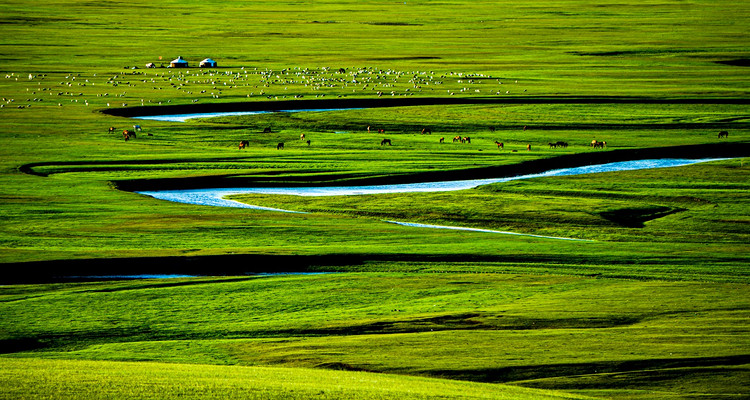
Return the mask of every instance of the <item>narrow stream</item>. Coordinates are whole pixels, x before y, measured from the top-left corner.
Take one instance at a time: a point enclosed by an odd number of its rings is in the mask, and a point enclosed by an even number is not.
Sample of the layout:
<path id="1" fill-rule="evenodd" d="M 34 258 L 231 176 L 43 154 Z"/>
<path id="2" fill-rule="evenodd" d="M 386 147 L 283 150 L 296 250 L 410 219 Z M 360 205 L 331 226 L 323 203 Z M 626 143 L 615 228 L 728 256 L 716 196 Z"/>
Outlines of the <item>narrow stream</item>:
<path id="1" fill-rule="evenodd" d="M 224 207 L 248 208 L 271 211 L 299 213 L 294 211 L 246 204 L 224 198 L 227 196 L 241 194 L 266 194 L 308 196 L 341 196 L 368 195 L 392 193 L 439 192 L 471 189 L 484 185 L 526 179 L 587 174 L 684 166 L 704 162 L 723 160 L 726 158 L 710 158 L 708 159 L 652 159 L 628 161 L 551 170 L 541 173 L 498 178 L 446 181 L 403 184 L 356 186 L 306 187 L 256 187 L 234 188 L 214 188 L 179 190 L 149 191 L 142 191 L 136 192 L 158 199 L 188 204 Z"/>

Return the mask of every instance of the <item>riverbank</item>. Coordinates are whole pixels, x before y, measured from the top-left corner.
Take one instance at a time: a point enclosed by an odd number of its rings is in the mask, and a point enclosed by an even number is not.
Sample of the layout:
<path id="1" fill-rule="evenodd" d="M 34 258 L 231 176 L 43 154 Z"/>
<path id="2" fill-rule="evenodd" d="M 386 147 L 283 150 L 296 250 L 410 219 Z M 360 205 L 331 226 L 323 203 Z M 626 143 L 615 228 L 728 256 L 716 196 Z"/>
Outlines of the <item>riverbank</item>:
<path id="1" fill-rule="evenodd" d="M 395 174 L 386 176 L 368 177 L 337 174 L 330 176 L 325 181 L 320 175 L 316 175 L 316 185 L 320 186 L 408 184 L 409 183 L 509 177 L 539 173 L 553 169 L 570 168 L 596 164 L 657 158 L 684 158 L 688 159 L 750 157 L 750 142 L 721 143 L 619 150 L 580 153 L 527 161 L 518 164 L 479 168 L 467 168 L 445 171 L 433 171 L 409 174 Z M 207 188 L 227 188 L 253 186 L 259 187 L 290 186 L 304 186 L 310 183 L 303 177 L 284 177 L 283 183 L 273 178 L 263 177 L 255 178 L 251 176 L 218 175 L 184 178 L 171 178 L 119 180 L 112 182 L 117 189 L 127 191 L 177 190 Z M 21 167 L 24 172 L 33 171 L 34 164 Z"/>

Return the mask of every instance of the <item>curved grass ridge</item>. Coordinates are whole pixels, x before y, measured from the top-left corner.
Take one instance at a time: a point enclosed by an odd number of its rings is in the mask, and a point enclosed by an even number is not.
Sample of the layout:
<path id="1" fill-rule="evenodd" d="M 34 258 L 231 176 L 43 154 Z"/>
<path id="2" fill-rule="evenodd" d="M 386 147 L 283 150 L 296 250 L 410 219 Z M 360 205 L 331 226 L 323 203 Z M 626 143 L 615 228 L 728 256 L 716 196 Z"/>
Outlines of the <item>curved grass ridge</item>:
<path id="1" fill-rule="evenodd" d="M 515 400 L 534 399 L 588 399 L 592 397 L 554 391 L 500 385 L 351 371 L 340 371 L 290 368 L 221 366 L 177 364 L 143 362 L 135 363 L 100 361 L 14 359 L 3 357 L 0 361 L 0 381 L 4 392 L 0 397 L 18 399 L 54 398 L 63 400 L 128 398 L 149 399 L 179 398 L 196 399 L 335 399 L 349 398 L 366 399 L 396 398 L 405 400 L 418 399 L 511 399 Z"/>

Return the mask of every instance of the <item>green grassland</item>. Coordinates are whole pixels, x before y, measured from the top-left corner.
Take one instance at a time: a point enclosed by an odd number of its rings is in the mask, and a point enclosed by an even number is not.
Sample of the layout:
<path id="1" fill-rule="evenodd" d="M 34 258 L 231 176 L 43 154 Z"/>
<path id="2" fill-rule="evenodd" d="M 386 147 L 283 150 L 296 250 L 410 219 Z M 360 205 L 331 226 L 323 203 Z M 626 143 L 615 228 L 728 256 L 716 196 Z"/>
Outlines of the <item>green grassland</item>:
<path id="1" fill-rule="evenodd" d="M 71 0 L 11 1 L 0 3 L 0 282 L 0 398 L 513 398 L 590 398 L 642 399 L 747 398 L 750 375 L 749 315 L 750 237 L 750 78 L 750 4 L 726 1 L 428 1 L 149 1 L 85 2 Z M 455 192 L 335 197 L 245 195 L 234 198 L 250 204 L 307 212 L 296 214 L 169 203 L 132 192 L 141 189 L 245 185 L 341 185 L 472 178 L 529 172 L 539 165 L 562 166 L 643 156 L 729 157 L 723 160 L 683 167 L 515 181 Z M 319 112 L 289 112 L 168 122 L 128 118 L 145 107 L 188 110 L 259 106 L 273 110 L 325 100 L 354 104 L 361 99 L 376 107 Z M 198 274 L 202 277 L 150 280 L 79 281 L 54 277 L 148 273 Z M 386 223 L 393 220 L 514 232 L 525 235 L 413 228 Z M 191 62 L 188 69 L 163 68 L 178 55 Z M 317 272 L 321 274 L 246 276 L 247 272 Z M 124 141 L 121 131 L 140 123 L 139 137 Z M 198 69 L 197 62 L 209 56 L 219 62 L 218 68 Z M 605 149 L 592 149 L 591 140 L 607 141 Z M 453 142 L 455 136 L 471 137 L 471 143 Z"/>

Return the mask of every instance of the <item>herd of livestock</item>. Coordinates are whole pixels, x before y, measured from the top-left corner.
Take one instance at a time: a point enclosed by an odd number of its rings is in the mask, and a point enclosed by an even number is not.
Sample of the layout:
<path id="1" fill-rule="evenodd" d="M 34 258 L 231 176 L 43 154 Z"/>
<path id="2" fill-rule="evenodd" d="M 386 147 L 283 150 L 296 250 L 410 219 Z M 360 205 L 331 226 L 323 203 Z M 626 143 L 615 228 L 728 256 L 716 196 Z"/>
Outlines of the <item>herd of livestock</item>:
<path id="1" fill-rule="evenodd" d="M 141 125 L 134 125 L 132 130 L 128 129 L 121 131 L 125 141 L 137 138 L 136 131 L 142 131 Z M 607 142 L 594 139 L 590 142 L 589 146 L 595 149 L 603 149 L 607 146 Z M 562 148 L 565 149 L 569 146 L 568 142 L 561 141 L 547 143 L 550 149 Z M 471 137 L 458 135 L 453 137 L 453 143 L 457 142 L 471 144 Z M 241 140 L 238 146 L 239 150 L 247 149 L 251 143 L 247 140 Z M 380 143 L 381 146 L 387 145 L 392 146 L 392 141 L 388 138 L 383 138 Z M 300 140 L 306 143 L 308 147 L 311 145 L 311 140 L 306 140 L 306 136 L 303 132 L 300 136 Z M 496 140 L 494 142 L 499 150 L 504 150 L 504 143 Z M 721 131 L 718 135 L 719 139 L 724 138 L 728 138 L 728 131 Z M 423 128 L 420 134 L 430 134 L 433 132 L 428 128 Z M 276 146 L 277 150 L 284 149 L 284 142 L 279 142 Z M 270 127 L 265 127 L 262 133 L 271 133 L 272 131 Z M 114 133 L 116 129 L 115 127 L 109 127 L 109 133 Z M 445 137 L 439 137 L 439 143 L 443 144 L 445 141 Z M 531 144 L 526 144 L 527 152 L 532 150 Z M 384 133 L 384 129 L 379 129 L 378 133 Z M 367 126 L 367 131 L 370 132 L 371 127 Z M 494 126 L 489 129 L 494 132 Z M 146 136 L 153 136 L 150 132 Z"/>

